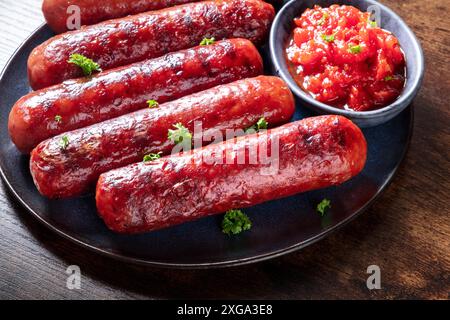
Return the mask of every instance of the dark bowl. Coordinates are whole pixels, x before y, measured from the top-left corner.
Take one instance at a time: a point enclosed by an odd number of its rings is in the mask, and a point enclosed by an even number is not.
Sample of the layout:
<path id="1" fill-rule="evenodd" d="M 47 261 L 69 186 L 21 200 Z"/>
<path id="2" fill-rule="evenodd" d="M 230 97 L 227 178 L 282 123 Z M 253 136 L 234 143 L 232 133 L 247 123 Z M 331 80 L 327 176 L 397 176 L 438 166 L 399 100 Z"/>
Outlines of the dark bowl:
<path id="1" fill-rule="evenodd" d="M 396 116 L 408 106 L 419 91 L 424 73 L 424 58 L 421 46 L 415 35 L 402 19 L 390 9 L 376 1 L 370 0 L 307 0 L 303 1 L 291 0 L 278 13 L 272 26 L 270 37 L 270 51 L 276 74 L 285 80 L 296 96 L 301 100 L 302 104 L 320 114 L 339 114 L 349 118 L 361 127 L 372 127 L 386 122 Z M 308 8 L 318 5 L 322 7 L 327 7 L 333 4 L 352 5 L 366 12 L 370 6 L 377 6 L 379 11 L 381 27 L 393 33 L 398 39 L 405 54 L 406 62 L 406 80 L 405 87 L 399 98 L 389 105 L 380 109 L 362 112 L 339 109 L 317 101 L 308 93 L 302 90 L 297 84 L 288 70 L 285 53 L 285 48 L 294 27 L 293 19 L 299 16 Z"/>

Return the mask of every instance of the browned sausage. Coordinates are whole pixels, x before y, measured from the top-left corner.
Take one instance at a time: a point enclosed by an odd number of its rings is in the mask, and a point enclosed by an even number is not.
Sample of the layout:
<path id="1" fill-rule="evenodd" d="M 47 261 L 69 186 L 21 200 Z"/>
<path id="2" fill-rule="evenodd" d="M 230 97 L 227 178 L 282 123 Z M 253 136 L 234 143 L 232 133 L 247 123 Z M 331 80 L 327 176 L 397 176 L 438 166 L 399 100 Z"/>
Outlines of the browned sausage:
<path id="1" fill-rule="evenodd" d="M 82 79 L 67 81 L 59 85 L 33 92 L 20 99 L 12 108 L 9 118 L 9 130 L 12 140 L 20 151 L 28 153 L 40 142 L 57 134 L 83 127 L 137 110 L 147 106 L 146 100 L 152 99 L 162 103 L 221 84 L 261 74 L 263 70 L 261 56 L 252 43 L 244 39 L 233 39 L 218 42 L 214 45 L 200 46 L 179 52 L 168 54 L 162 57 L 111 70 L 88 79 Z M 60 122 L 55 120 L 55 116 L 61 116 Z"/>
<path id="2" fill-rule="evenodd" d="M 102 174 L 99 179 L 96 194 L 96 201 L 99 214 L 111 230 L 122 233 L 133 233 L 150 231 L 171 226 L 232 209 L 252 206 L 270 200 L 285 197 L 298 193 L 343 183 L 359 173 L 363 168 L 366 160 L 367 148 L 366 141 L 360 129 L 349 120 L 341 116 L 321 116 L 290 123 L 261 134 L 256 134 L 212 145 L 186 153 L 170 156 L 151 162 L 134 164 Z M 250 151 L 258 147 L 264 149 L 265 144 L 269 150 L 278 145 L 278 152 L 274 151 L 269 152 L 274 164 L 278 160 L 278 166 L 273 166 L 273 171 L 260 171 L 271 166 L 270 162 L 259 160 L 252 163 L 250 159 Z M 217 155 L 214 162 L 198 161 L 211 154 Z M 239 162 L 239 154 L 243 154 L 245 161 Z M 258 155 L 263 157 L 265 153 L 261 151 Z"/>
<path id="3" fill-rule="evenodd" d="M 184 49 L 198 45 L 204 37 L 213 37 L 217 40 L 227 38 L 245 38 L 259 44 L 265 38 L 274 15 L 274 10 L 271 5 L 259 0 L 219 0 L 193 3 L 108 21 L 56 36 L 48 40 L 33 50 L 28 61 L 28 72 L 30 84 L 33 89 L 38 89 L 59 83 L 65 80 L 82 76 L 82 69 L 68 62 L 70 55 L 76 53 L 83 55 L 97 62 L 103 70 L 109 69 L 143 60 L 160 56 L 166 53 Z"/>
<path id="4" fill-rule="evenodd" d="M 51 198 L 57 198 L 74 196 L 87 191 L 96 183 L 99 175 L 104 172 L 142 160 L 145 154 L 162 152 L 167 155 L 174 148 L 174 143 L 168 140 L 168 130 L 173 128 L 174 124 L 181 123 L 193 133 L 195 121 L 201 121 L 203 132 L 207 134 L 213 130 L 218 130 L 223 133 L 228 129 L 243 129 L 253 125 L 263 116 L 272 127 L 286 122 L 292 117 L 294 110 L 294 99 L 288 87 L 280 78 L 264 76 L 246 79 L 213 88 L 161 105 L 157 108 L 142 110 L 84 128 L 65 133 L 40 143 L 31 153 L 30 169 L 38 190 L 44 195 Z M 66 148 L 60 148 L 63 135 L 68 143 Z"/>

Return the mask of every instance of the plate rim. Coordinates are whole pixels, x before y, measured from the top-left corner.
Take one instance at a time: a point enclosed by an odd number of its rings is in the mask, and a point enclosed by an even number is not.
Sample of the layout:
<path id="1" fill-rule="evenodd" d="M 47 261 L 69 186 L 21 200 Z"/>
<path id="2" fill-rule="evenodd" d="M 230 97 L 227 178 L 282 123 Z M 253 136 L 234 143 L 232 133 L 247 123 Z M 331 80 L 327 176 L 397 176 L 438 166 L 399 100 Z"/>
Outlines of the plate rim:
<path id="1" fill-rule="evenodd" d="M 400 166 L 404 161 L 409 149 L 414 129 L 414 108 L 410 105 L 402 112 L 410 112 L 410 121 L 407 139 L 404 149 L 400 157 L 400 160 L 372 198 L 350 216 L 337 223 L 336 225 L 317 234 L 308 239 L 285 248 L 245 258 L 228 260 L 217 262 L 191 263 L 176 263 L 152 261 L 132 257 L 122 254 L 111 252 L 95 246 L 77 238 L 59 229 L 42 217 L 23 200 L 14 187 L 7 178 L 2 166 L 0 166 L 0 175 L 7 189 L 20 204 L 26 210 L 43 225 L 59 236 L 91 252 L 99 254 L 105 257 L 114 259 L 119 261 L 152 267 L 172 269 L 214 269 L 246 265 L 276 258 L 296 251 L 318 242 L 327 236 L 337 231 L 359 216 L 369 208 L 384 192 L 391 183 L 396 175 Z M 8 59 L 0 74 L 0 85 L 3 85 L 3 78 L 17 54 L 43 29 L 48 25 L 44 22 L 39 26 L 27 37 L 22 42 Z"/>

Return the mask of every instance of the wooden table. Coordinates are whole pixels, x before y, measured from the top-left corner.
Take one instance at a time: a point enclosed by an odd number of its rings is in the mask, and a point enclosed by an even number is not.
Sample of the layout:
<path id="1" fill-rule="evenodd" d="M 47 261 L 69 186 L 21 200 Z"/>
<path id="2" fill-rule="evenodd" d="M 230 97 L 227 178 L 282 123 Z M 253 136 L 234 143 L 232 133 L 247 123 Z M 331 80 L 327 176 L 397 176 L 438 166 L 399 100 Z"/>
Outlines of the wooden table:
<path id="1" fill-rule="evenodd" d="M 427 298 L 449 298 L 450 286 L 450 176 L 450 109 L 449 105 L 450 83 L 450 32 L 449 15 L 450 1 L 428 1 L 416 0 L 404 1 L 387 0 L 383 1 L 403 17 L 421 40 L 425 52 L 427 65 L 424 86 L 415 101 L 415 129 L 410 149 L 396 177 L 387 190 L 366 213 L 329 237 L 305 249 L 274 260 L 242 267 L 218 270 L 169 270 L 143 267 L 119 262 L 93 254 L 52 233 L 33 218 L 10 196 L 4 184 L 0 182 L 0 298 L 88 299 L 141 298 L 157 299 L 176 298 L 241 298 L 306 299 Z M 0 67 L 2 67 L 21 41 L 43 21 L 39 0 L 0 0 Z M 66 289 L 66 268 L 73 264 L 80 265 L 82 273 L 81 291 Z M 382 290 L 368 290 L 366 286 L 366 268 L 373 263 L 381 267 Z"/>

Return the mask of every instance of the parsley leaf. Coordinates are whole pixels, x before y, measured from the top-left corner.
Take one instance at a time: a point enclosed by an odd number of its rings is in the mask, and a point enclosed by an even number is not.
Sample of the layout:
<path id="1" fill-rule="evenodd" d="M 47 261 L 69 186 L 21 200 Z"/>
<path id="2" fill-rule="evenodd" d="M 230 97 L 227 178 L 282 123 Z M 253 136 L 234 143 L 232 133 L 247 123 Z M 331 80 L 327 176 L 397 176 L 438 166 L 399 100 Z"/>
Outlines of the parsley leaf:
<path id="1" fill-rule="evenodd" d="M 192 135 L 187 128 L 182 125 L 181 123 L 178 123 L 172 126 L 176 129 L 175 130 L 169 129 L 168 132 L 168 139 L 177 144 L 187 140 L 192 140 Z"/>
<path id="2" fill-rule="evenodd" d="M 319 214 L 323 217 L 328 209 L 331 208 L 331 201 L 327 199 L 324 199 L 318 204 L 316 209 Z"/>
<path id="3" fill-rule="evenodd" d="M 159 106 L 159 103 L 155 100 L 147 100 L 148 107 L 151 108 L 155 108 Z"/>
<path id="4" fill-rule="evenodd" d="M 56 115 L 55 118 L 54 118 L 57 123 L 61 123 L 62 121 L 62 117 L 60 115 Z"/>
<path id="5" fill-rule="evenodd" d="M 68 63 L 71 63 L 76 65 L 82 69 L 84 75 L 86 76 L 90 76 L 94 72 L 101 72 L 102 70 L 98 64 L 92 60 L 80 54 L 71 54 Z"/>
<path id="6" fill-rule="evenodd" d="M 222 232 L 228 235 L 241 233 L 243 231 L 251 229 L 252 224 L 250 220 L 247 215 L 240 210 L 228 210 L 225 215 L 222 222 Z"/>
<path id="7" fill-rule="evenodd" d="M 263 117 L 259 119 L 255 125 L 248 127 L 245 131 L 246 133 L 252 130 L 256 132 L 260 131 L 258 130 L 267 129 L 268 127 L 268 123 L 265 119 L 264 117 Z"/>
<path id="8" fill-rule="evenodd" d="M 318 22 L 319 27 L 320 26 L 324 24 L 326 19 L 330 16 L 329 15 L 326 11 L 322 16 Z"/>
<path id="9" fill-rule="evenodd" d="M 152 153 L 145 155 L 144 154 L 143 161 L 143 162 L 147 162 L 156 160 L 160 158 L 161 158 L 161 156 L 162 152 L 157 152 L 159 153 Z"/>
<path id="10" fill-rule="evenodd" d="M 361 52 L 361 46 L 359 45 L 349 45 L 348 53 L 349 52 L 353 54 L 357 54 Z"/>
<path id="11" fill-rule="evenodd" d="M 59 145 L 63 150 L 67 149 L 68 145 L 69 145 L 69 141 L 68 137 L 64 135 L 63 137 L 62 135 L 61 141 L 60 139 Z"/>
<path id="12" fill-rule="evenodd" d="M 266 129 L 267 129 L 268 125 L 268 123 L 263 116 L 262 118 L 260 118 L 256 124 L 257 126 L 257 130 Z"/>
<path id="13" fill-rule="evenodd" d="M 202 46 L 211 45 L 215 43 L 215 38 L 213 37 L 209 38 L 205 38 L 200 42 L 200 46 Z"/>
<path id="14" fill-rule="evenodd" d="M 384 79 L 384 81 L 390 81 L 394 79 L 393 76 L 386 76 Z"/>
<path id="15" fill-rule="evenodd" d="M 330 43 L 334 41 L 335 39 L 335 34 L 328 35 L 322 34 L 322 39 L 325 41 Z"/>

